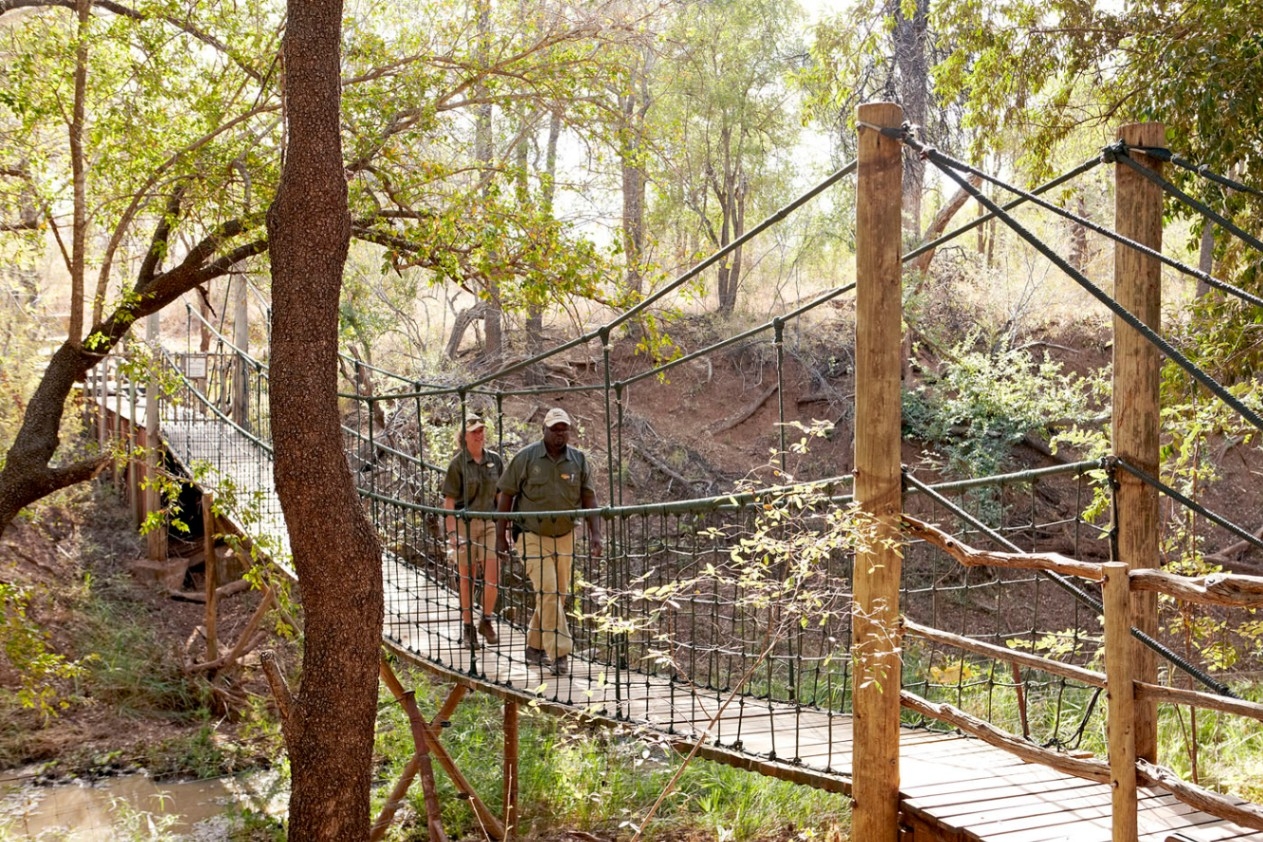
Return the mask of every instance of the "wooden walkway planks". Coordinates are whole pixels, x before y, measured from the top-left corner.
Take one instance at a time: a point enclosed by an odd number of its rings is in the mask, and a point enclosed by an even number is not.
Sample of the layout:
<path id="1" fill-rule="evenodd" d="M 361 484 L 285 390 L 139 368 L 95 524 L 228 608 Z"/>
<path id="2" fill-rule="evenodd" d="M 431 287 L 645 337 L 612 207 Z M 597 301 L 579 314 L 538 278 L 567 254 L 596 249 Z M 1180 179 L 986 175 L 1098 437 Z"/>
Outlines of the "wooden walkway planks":
<path id="1" fill-rule="evenodd" d="M 705 757 L 818 787 L 849 793 L 853 724 L 850 716 L 747 698 L 726 705 L 716 690 L 700 691 L 664 676 L 609 668 L 574 656 L 571 675 L 559 678 L 523 662 L 524 633 L 506 622 L 501 624 L 501 643 L 472 654 L 459 647 L 459 611 L 454 593 L 424 573 L 389 554 L 382 560 L 387 603 L 384 640 L 415 663 L 498 694 L 529 700 L 652 731 L 681 743 L 702 739 Z M 904 728 L 901 732 L 901 809 L 913 842 L 1110 842 L 1110 788 L 1019 760 L 1011 754 L 964 736 Z M 272 545 L 287 553 L 288 537 L 272 485 L 271 464 L 242 433 L 181 407 L 182 418 L 167 419 L 163 432 L 171 451 L 186 468 L 202 460 L 215 466 L 220 476 L 251 501 L 251 514 L 234 518 L 245 533 L 269 535 Z M 1143 789 L 1138 803 L 1141 840 L 1148 842 L 1263 842 L 1263 835 L 1187 807 L 1165 793 Z"/>

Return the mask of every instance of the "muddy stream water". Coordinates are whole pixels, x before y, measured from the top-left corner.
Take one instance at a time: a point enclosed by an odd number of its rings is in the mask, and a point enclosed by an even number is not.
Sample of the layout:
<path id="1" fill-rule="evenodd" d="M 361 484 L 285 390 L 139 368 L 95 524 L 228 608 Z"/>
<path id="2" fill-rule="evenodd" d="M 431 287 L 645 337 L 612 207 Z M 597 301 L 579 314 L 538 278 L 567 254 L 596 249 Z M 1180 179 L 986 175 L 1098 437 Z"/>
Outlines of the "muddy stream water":
<path id="1" fill-rule="evenodd" d="M 20 771 L 0 773 L 0 842 L 27 840 L 67 842 L 151 839 L 226 840 L 243 826 L 245 815 L 276 815 L 284 809 L 285 793 L 280 790 L 275 772 L 261 772 L 243 776 L 184 782 L 157 782 L 143 775 L 128 775 L 91 782 L 74 782 L 40 785 L 34 775 Z"/>

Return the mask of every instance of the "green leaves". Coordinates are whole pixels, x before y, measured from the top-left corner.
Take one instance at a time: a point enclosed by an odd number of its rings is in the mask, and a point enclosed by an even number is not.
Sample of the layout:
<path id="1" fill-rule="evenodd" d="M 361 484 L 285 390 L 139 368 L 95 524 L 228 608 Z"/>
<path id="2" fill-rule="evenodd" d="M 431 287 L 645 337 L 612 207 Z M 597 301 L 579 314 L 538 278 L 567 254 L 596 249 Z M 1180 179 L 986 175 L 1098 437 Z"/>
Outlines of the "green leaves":
<path id="1" fill-rule="evenodd" d="M 1045 359 L 1037 362 L 1027 350 L 1011 347 L 1005 339 L 993 348 L 978 348 L 973 335 L 949 350 L 941 376 L 904 395 L 904 426 L 909 435 L 945 446 L 951 471 L 962 476 L 984 476 L 1000 472 L 1012 448 L 1030 433 L 1045 433 L 1051 420 L 1067 424 L 1085 420 L 1094 413 L 1094 400 L 1102 389 L 1098 382 L 1063 372 L 1061 364 Z"/>

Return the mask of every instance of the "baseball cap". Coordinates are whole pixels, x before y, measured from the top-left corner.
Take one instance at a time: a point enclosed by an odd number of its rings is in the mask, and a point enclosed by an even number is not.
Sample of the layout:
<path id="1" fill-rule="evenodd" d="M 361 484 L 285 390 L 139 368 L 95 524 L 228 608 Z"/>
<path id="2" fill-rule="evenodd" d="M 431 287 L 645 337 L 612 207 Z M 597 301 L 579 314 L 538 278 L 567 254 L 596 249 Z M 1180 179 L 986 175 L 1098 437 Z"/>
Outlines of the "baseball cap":
<path id="1" fill-rule="evenodd" d="M 549 428 L 557 424 L 563 423 L 570 427 L 574 426 L 570 417 L 565 410 L 559 407 L 554 407 L 548 411 L 544 418 L 543 426 Z"/>
<path id="2" fill-rule="evenodd" d="M 479 414 L 472 414 L 465 419 L 465 430 L 471 432 L 484 429 L 486 425 L 484 419 Z"/>

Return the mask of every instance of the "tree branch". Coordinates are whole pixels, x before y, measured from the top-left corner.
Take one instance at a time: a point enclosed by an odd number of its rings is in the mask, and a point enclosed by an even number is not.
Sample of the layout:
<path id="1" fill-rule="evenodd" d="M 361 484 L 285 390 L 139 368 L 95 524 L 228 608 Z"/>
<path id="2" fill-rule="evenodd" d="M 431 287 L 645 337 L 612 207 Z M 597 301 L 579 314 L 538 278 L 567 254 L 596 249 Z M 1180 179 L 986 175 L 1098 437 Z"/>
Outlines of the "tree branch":
<path id="1" fill-rule="evenodd" d="M 263 76 L 260 72 L 243 63 L 239 55 L 213 36 L 195 26 L 189 20 L 182 20 L 173 15 L 163 14 L 155 18 L 162 20 L 229 57 L 241 70 L 256 81 L 262 83 Z M 43 8 L 58 7 L 74 10 L 76 6 L 75 0 L 0 0 L 0 17 L 7 12 L 23 8 Z M 154 18 L 113 0 L 94 0 L 93 5 L 120 16 L 140 21 Z"/>

